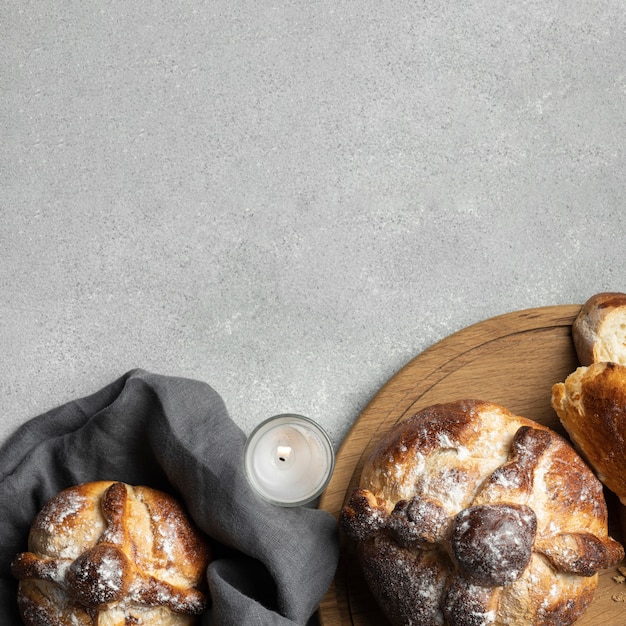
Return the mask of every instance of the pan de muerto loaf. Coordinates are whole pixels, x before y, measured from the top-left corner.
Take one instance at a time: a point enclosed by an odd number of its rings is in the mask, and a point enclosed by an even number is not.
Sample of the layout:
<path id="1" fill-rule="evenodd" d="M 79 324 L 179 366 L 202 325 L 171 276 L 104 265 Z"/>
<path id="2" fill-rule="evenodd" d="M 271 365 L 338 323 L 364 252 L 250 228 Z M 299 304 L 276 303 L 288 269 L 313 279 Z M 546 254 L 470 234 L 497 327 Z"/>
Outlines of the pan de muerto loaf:
<path id="1" fill-rule="evenodd" d="M 68 488 L 51 499 L 36 517 L 29 535 L 29 552 L 18 554 L 12 565 L 13 574 L 19 579 L 18 602 L 24 623 L 28 626 L 125 626 L 136 624 L 155 626 L 186 626 L 196 623 L 196 618 L 207 606 L 207 597 L 199 590 L 210 558 L 207 541 L 192 524 L 178 502 L 165 493 L 141 486 L 133 487 L 124 483 L 99 481 Z"/>
<path id="2" fill-rule="evenodd" d="M 601 484 L 566 440 L 546 427 L 487 402 L 469 400 L 431 406 L 392 427 L 363 466 L 360 484 L 341 513 L 341 526 L 356 545 L 357 555 L 368 584 L 389 620 L 395 625 L 502 626 L 565 626 L 574 622 L 590 603 L 597 584 L 597 571 L 620 561 L 624 554 L 622 546 L 607 535 L 607 511 Z"/>

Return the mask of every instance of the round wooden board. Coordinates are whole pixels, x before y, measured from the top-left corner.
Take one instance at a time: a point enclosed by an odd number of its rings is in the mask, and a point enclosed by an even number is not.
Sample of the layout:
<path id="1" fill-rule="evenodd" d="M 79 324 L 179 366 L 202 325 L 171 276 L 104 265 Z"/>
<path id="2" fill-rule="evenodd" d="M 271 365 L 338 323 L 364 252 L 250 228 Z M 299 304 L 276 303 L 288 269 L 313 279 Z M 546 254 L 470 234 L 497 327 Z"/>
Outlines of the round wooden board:
<path id="1" fill-rule="evenodd" d="M 520 311 L 491 318 L 453 334 L 417 356 L 386 383 L 370 402 L 351 429 L 338 452 L 333 478 L 320 500 L 319 507 L 337 517 L 346 499 L 358 483 L 363 463 L 381 436 L 400 420 L 431 404 L 470 398 L 490 401 L 504 406 L 516 414 L 535 420 L 565 434 L 550 404 L 552 385 L 565 379 L 578 365 L 571 337 L 571 325 L 581 305 L 562 305 Z M 334 582 L 320 606 L 319 617 L 322 626 L 380 626 L 387 623 L 375 603 L 362 577 L 351 545 L 342 535 L 340 561 Z M 616 601 L 612 596 L 622 594 L 626 600 L 626 585 L 613 581 L 615 568 L 602 572 L 593 602 L 576 626 L 615 626 L 626 624 L 626 603 Z M 612 494 L 607 494 L 610 514 L 610 533 L 618 540 L 622 539 L 617 512 L 618 506 Z"/>

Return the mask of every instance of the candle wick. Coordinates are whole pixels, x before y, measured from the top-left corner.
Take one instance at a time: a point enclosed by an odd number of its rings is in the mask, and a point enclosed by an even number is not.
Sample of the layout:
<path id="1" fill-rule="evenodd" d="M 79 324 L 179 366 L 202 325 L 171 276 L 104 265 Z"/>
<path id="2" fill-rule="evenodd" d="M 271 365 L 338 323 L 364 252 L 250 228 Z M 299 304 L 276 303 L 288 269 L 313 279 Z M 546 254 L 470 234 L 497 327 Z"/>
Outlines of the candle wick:
<path id="1" fill-rule="evenodd" d="M 281 446 L 279 445 L 277 449 L 277 453 L 278 459 L 279 461 L 284 462 L 288 461 L 292 451 L 292 448 L 289 446 Z"/>

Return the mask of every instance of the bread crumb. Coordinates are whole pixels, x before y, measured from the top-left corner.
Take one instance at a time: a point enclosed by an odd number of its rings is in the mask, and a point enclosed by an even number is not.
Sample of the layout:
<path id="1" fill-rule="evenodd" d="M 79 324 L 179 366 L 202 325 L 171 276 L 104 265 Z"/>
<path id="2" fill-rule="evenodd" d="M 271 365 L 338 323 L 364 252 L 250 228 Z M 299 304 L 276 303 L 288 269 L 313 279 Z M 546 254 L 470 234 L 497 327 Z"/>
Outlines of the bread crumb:
<path id="1" fill-rule="evenodd" d="M 621 593 L 619 594 L 613 594 L 611 597 L 612 600 L 616 602 L 626 602 L 626 594 Z"/>
<path id="2" fill-rule="evenodd" d="M 617 570 L 619 573 L 621 575 L 626 578 L 626 566 L 621 566 L 617 568 Z"/>
<path id="3" fill-rule="evenodd" d="M 626 577 L 620 574 L 620 575 L 613 576 L 612 579 L 615 583 L 621 584 L 625 582 L 623 581 L 626 581 Z"/>

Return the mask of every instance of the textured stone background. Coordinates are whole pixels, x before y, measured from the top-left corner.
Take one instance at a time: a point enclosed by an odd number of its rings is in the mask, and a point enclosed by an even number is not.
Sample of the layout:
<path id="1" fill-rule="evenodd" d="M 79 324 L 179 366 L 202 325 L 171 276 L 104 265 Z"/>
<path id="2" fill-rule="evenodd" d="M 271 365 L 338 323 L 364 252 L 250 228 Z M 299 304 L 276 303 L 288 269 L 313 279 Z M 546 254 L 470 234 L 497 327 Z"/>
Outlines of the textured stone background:
<path id="1" fill-rule="evenodd" d="M 60 403 L 92 392 L 134 367 L 205 380 L 223 396 L 234 420 L 246 431 L 271 414 L 295 410 L 321 422 L 337 446 L 368 400 L 408 360 L 445 336 L 481 319 L 521 308 L 580 302 L 599 290 L 626 290 L 624 184 L 626 161 L 626 10 L 619 0 L 489 2 L 330 0 L 128 2 L 124 0 L 6 0 L 0 9 L 1 44 L 2 202 L 0 217 L 0 442 L 25 420 Z"/>

